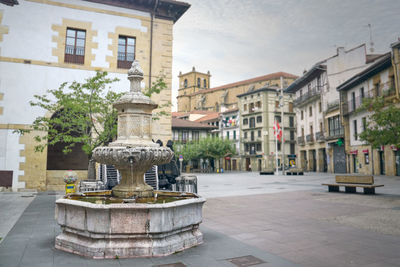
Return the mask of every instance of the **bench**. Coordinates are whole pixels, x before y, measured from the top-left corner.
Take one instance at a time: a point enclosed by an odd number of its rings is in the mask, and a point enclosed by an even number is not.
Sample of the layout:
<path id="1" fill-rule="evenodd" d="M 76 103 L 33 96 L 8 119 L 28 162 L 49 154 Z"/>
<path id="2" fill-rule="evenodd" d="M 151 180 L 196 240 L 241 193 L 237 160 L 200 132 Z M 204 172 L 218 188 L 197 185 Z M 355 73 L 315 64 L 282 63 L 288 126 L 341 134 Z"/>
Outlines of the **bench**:
<path id="1" fill-rule="evenodd" d="M 356 188 L 358 187 L 363 188 L 364 194 L 375 194 L 375 188 L 378 187 L 382 187 L 385 185 L 378 185 L 374 184 L 374 177 L 371 175 L 336 175 L 335 180 L 336 183 L 328 184 L 323 184 L 321 185 L 328 186 L 328 191 L 331 192 L 339 192 L 339 187 L 341 186 L 345 187 L 345 192 L 348 193 L 356 193 Z"/>
<path id="2" fill-rule="evenodd" d="M 260 171 L 260 175 L 274 175 L 275 171 L 275 170 L 271 168 L 266 168 L 268 169 L 262 169 L 264 170 Z"/>
<path id="3" fill-rule="evenodd" d="M 287 176 L 288 175 L 304 175 L 304 171 L 302 169 L 298 168 L 291 168 L 285 172 Z"/>

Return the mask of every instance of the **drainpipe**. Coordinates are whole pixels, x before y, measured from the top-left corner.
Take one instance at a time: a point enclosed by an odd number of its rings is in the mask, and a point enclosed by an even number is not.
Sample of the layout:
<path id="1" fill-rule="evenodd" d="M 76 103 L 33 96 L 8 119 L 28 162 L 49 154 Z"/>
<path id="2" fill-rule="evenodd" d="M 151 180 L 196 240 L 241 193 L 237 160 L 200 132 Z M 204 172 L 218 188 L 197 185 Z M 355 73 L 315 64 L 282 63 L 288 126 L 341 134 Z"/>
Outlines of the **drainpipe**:
<path id="1" fill-rule="evenodd" d="M 153 11 L 151 13 L 151 21 L 150 38 L 150 47 L 149 64 L 149 82 L 148 86 L 151 87 L 152 67 L 152 52 L 153 34 L 153 28 L 155 13 L 158 7 L 159 1 L 160 0 L 156 0 L 155 2 Z"/>
<path id="2" fill-rule="evenodd" d="M 282 162 L 281 160 L 282 175 L 285 175 L 285 169 L 284 171 L 285 163 L 285 155 L 284 148 L 285 150 L 284 132 L 284 127 L 285 129 L 284 122 L 284 104 L 283 85 L 283 78 L 281 75 L 280 79 L 281 95 L 281 129 L 282 133 L 281 142 Z"/>

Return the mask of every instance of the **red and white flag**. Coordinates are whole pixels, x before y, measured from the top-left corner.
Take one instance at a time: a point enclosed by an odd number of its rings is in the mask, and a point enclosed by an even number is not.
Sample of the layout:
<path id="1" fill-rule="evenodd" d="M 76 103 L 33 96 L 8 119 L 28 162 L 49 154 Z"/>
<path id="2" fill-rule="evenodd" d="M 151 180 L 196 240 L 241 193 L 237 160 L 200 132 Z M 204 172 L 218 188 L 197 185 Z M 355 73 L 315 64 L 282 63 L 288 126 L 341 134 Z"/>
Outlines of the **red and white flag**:
<path id="1" fill-rule="evenodd" d="M 282 137 L 282 131 L 281 129 L 278 121 L 275 121 L 273 128 L 274 130 L 274 134 L 279 141 L 281 141 Z"/>

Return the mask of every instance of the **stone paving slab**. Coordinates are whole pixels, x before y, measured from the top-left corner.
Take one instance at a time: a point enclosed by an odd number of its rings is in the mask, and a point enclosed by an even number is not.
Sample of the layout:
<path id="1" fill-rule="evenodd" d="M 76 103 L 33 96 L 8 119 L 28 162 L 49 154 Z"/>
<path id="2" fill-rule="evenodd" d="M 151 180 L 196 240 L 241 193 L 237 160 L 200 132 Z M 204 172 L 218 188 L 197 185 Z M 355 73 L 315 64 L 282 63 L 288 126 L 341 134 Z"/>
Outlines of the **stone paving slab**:
<path id="1" fill-rule="evenodd" d="M 14 225 L 17 220 L 18 220 L 22 213 L 35 197 L 35 194 L 27 192 L 22 193 L 0 192 L 0 216 L 1 220 L 0 227 L 0 244 L 4 238 Z"/>
<path id="2" fill-rule="evenodd" d="M 56 250 L 54 247 L 55 236 L 60 233 L 60 229 L 54 219 L 54 213 L 56 196 L 43 193 L 38 195 L 27 208 L 6 237 L 4 241 L 0 245 L 0 266 L 8 267 L 19 266 L 99 266 L 154 266 L 179 262 L 187 266 L 236 266 L 225 259 L 241 256 L 253 255 L 266 263 L 257 265 L 258 266 L 299 266 L 282 258 L 259 249 L 205 227 L 201 227 L 204 237 L 204 243 L 194 248 L 165 257 L 153 258 L 122 259 L 106 260 L 94 260 Z"/>
<path id="3" fill-rule="evenodd" d="M 368 265 L 387 266 L 400 266 L 399 256 L 400 240 L 400 219 L 400 210 L 394 209 L 400 199 L 400 195 L 370 195 L 348 194 L 308 191 L 294 191 L 275 194 L 264 194 L 236 197 L 209 198 L 204 207 L 204 225 L 224 234 L 265 251 L 305 266 L 364 266 Z"/>

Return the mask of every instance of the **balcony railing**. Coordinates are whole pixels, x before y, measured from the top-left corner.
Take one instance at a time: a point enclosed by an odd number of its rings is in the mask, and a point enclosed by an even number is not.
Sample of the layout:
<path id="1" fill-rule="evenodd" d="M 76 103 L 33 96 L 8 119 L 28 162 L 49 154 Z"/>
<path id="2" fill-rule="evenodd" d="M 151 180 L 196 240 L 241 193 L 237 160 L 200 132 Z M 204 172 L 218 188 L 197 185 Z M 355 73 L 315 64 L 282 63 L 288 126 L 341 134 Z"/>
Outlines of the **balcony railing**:
<path id="1" fill-rule="evenodd" d="M 321 92 L 321 87 L 315 87 L 313 88 L 305 93 L 306 94 L 301 95 L 296 99 L 294 101 L 294 106 L 298 106 L 306 102 L 311 101 L 314 99 L 314 96 L 319 96 Z"/>
<path id="2" fill-rule="evenodd" d="M 338 99 L 337 100 L 330 102 L 327 103 L 327 111 L 325 112 L 329 112 L 334 110 L 338 108 L 339 108 L 340 103 Z"/>
<path id="3" fill-rule="evenodd" d="M 364 96 L 361 96 L 361 95 L 342 104 L 342 114 L 345 115 L 349 114 L 355 111 L 362 105 L 363 99 L 372 98 L 380 96 L 388 97 L 396 95 L 396 91 L 394 85 L 390 82 L 386 82 L 388 83 L 383 83 L 366 92 Z"/>
<path id="4" fill-rule="evenodd" d="M 306 139 L 307 143 L 313 143 L 314 141 L 314 135 L 312 134 L 310 134 L 306 136 Z"/>
<path id="5" fill-rule="evenodd" d="M 297 141 L 298 145 L 304 145 L 305 144 L 305 140 L 304 136 L 299 136 L 301 137 L 298 137 Z"/>
<path id="6" fill-rule="evenodd" d="M 317 132 L 316 135 L 316 140 L 320 142 L 322 141 L 326 141 L 325 140 L 324 132 Z"/>

